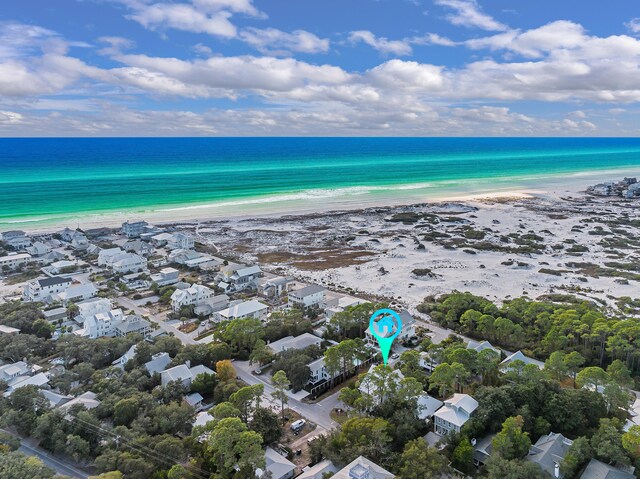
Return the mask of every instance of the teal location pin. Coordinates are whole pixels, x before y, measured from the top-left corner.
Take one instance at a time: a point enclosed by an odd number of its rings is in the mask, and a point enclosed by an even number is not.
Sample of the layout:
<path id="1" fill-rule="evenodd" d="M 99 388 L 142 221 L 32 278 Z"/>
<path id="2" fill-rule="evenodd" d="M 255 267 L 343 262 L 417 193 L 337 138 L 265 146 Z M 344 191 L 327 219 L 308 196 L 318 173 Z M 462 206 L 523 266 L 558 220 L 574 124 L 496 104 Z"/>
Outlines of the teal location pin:
<path id="1" fill-rule="evenodd" d="M 391 309 L 380 309 L 373 313 L 370 319 L 369 329 L 371 333 L 376 339 L 380 347 L 384 363 L 386 366 L 393 341 L 397 338 L 402 328 L 402 322 L 399 314 Z M 382 317 L 379 321 L 375 322 L 378 317 Z"/>

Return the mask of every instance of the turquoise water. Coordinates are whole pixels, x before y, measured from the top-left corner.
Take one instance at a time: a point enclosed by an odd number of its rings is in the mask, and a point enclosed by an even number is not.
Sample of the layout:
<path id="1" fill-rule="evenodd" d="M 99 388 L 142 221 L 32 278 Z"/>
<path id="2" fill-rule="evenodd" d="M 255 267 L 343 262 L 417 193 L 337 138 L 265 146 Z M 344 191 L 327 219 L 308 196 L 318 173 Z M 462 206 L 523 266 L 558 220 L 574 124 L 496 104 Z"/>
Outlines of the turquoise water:
<path id="1" fill-rule="evenodd" d="M 640 167 L 640 139 L 476 138 L 249 138 L 121 139 L 0 139 L 0 227 L 22 223 L 27 226 L 79 218 L 84 215 L 117 213 L 130 214 L 166 210 L 167 216 L 185 206 L 234 207 L 236 212 L 250 212 L 253 205 L 308 203 L 321 205 L 326 202 L 355 204 L 380 195 L 391 199 L 419 191 L 426 198 L 451 191 L 462 192 L 488 191 L 534 184 L 579 173 Z"/>

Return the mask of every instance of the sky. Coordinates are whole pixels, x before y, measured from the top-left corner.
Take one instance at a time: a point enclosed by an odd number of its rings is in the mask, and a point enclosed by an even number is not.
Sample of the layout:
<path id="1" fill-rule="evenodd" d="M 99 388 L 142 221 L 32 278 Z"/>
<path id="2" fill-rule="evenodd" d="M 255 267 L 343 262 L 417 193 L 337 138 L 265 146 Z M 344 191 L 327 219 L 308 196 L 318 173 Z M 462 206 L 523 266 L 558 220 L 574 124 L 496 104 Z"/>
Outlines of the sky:
<path id="1" fill-rule="evenodd" d="M 556 136 L 639 136 L 640 130 L 640 6 L 636 0 L 605 2 L 596 0 L 66 0 L 5 0 L 0 11 L 0 136 Z"/>

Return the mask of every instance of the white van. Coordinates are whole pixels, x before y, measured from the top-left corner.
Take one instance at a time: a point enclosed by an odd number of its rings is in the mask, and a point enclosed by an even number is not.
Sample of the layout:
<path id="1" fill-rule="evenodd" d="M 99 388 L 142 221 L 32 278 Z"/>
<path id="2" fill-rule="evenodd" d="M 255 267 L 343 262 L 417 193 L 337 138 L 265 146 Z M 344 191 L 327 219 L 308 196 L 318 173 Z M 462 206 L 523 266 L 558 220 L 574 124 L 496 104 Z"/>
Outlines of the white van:
<path id="1" fill-rule="evenodd" d="M 306 422 L 303 418 L 292 423 L 291 426 L 290 426 L 293 431 L 297 431 L 303 428 L 306 423 Z"/>

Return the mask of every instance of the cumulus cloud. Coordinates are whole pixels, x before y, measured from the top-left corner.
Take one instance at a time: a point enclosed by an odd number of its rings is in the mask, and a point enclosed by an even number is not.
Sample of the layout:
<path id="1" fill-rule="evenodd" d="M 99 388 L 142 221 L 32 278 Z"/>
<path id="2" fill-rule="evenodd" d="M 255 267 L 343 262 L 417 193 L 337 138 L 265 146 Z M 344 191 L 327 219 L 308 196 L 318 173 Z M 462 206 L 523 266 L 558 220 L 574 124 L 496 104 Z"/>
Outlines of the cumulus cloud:
<path id="1" fill-rule="evenodd" d="M 364 43 L 383 53 L 387 54 L 389 53 L 399 56 L 410 55 L 412 52 L 412 48 L 408 41 L 404 40 L 389 40 L 384 37 L 376 37 L 371 31 L 364 30 L 350 32 L 349 41 L 353 43 Z"/>
<path id="2" fill-rule="evenodd" d="M 640 18 L 634 18 L 629 21 L 629 22 L 625 23 L 625 25 L 629 30 L 631 33 L 636 34 L 640 34 Z"/>
<path id="3" fill-rule="evenodd" d="M 329 50 L 330 40 L 320 38 L 314 34 L 303 30 L 296 30 L 290 33 L 273 28 L 260 29 L 258 28 L 246 28 L 240 32 L 239 36 L 241 40 L 250 45 L 260 52 L 268 54 L 288 54 L 292 52 L 305 53 L 324 53 Z"/>
<path id="4" fill-rule="evenodd" d="M 473 28 L 477 28 L 489 31 L 503 31 L 509 28 L 489 15 L 482 12 L 476 0 L 435 0 L 435 4 L 455 10 L 446 17 L 453 25 L 463 26 Z"/>

